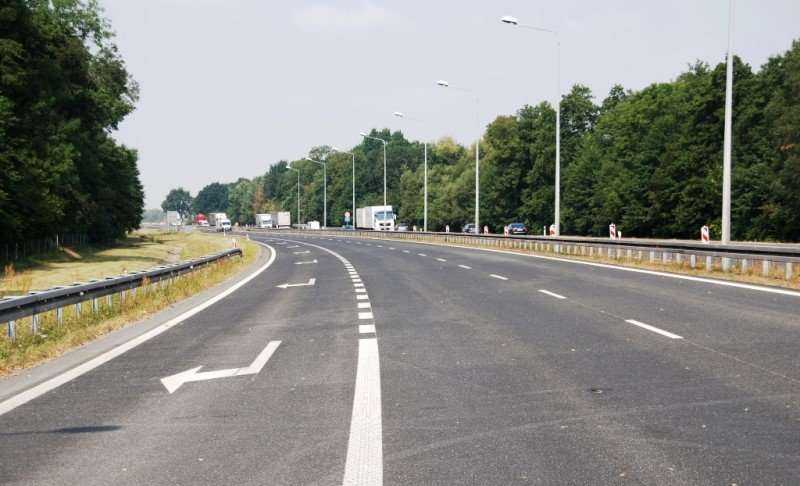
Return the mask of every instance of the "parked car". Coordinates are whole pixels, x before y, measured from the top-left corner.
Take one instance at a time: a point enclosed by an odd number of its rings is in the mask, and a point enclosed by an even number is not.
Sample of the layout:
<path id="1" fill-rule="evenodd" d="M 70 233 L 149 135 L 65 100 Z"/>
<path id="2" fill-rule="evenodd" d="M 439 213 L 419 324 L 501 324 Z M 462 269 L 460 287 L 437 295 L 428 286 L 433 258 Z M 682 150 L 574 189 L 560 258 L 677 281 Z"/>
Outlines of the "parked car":
<path id="1" fill-rule="evenodd" d="M 409 231 L 409 227 L 408 223 L 399 223 L 396 228 L 396 231 L 401 231 L 405 232 Z"/>
<path id="2" fill-rule="evenodd" d="M 509 233 L 513 235 L 524 235 L 528 233 L 528 231 L 526 227 L 523 223 L 512 223 L 508 225 L 509 229 Z"/>
<path id="3" fill-rule="evenodd" d="M 474 223 L 466 223 L 462 228 L 462 233 L 469 233 L 476 234 L 478 233 L 478 229 L 475 225 Z"/>

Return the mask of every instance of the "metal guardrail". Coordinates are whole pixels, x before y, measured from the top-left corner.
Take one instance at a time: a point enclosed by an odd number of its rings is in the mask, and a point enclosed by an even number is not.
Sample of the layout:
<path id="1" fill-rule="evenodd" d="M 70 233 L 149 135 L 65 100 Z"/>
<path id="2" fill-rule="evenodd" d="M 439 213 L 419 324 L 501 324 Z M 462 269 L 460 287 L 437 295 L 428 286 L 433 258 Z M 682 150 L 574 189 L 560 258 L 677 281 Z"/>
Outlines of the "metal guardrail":
<path id="1" fill-rule="evenodd" d="M 514 249 L 568 256 L 601 257 L 617 260 L 669 265 L 673 264 L 686 265 L 692 269 L 719 270 L 726 272 L 756 273 L 758 265 L 763 277 L 779 277 L 791 281 L 795 276 L 794 266 L 800 265 L 800 245 L 772 243 L 745 243 L 741 242 L 723 245 L 715 242 L 707 243 L 683 240 L 640 239 L 636 238 L 613 239 L 596 237 L 513 235 L 427 232 L 382 232 L 366 230 L 347 230 L 330 228 L 322 230 L 291 230 L 306 233 L 323 233 L 369 238 L 425 241 L 445 244 Z"/>
<path id="2" fill-rule="evenodd" d="M 240 247 L 178 263 L 158 266 L 150 269 L 102 279 L 91 280 L 85 283 L 78 282 L 68 286 L 60 286 L 45 290 L 30 292 L 26 295 L 0 298 L 0 323 L 7 323 L 9 339 L 15 340 L 16 335 L 15 320 L 31 316 L 34 335 L 38 330 L 38 315 L 56 309 L 56 317 L 60 325 L 63 316 L 62 309 L 69 305 L 76 305 L 76 312 L 80 314 L 82 302 L 91 301 L 93 310 L 98 311 L 98 298 L 106 296 L 110 299 L 112 295 L 135 290 L 143 285 L 167 281 L 232 256 L 242 256 L 242 251 Z"/>

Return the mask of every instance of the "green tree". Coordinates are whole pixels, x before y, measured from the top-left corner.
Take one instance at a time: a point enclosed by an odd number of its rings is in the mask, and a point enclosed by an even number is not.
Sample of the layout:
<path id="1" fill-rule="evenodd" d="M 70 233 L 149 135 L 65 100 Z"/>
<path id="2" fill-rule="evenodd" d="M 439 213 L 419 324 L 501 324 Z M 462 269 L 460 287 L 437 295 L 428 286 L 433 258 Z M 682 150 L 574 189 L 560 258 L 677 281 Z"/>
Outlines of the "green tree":
<path id="1" fill-rule="evenodd" d="M 207 214 L 213 212 L 223 212 L 227 211 L 229 205 L 228 194 L 229 189 L 227 185 L 215 182 L 206 186 L 199 191 L 193 202 L 193 208 L 196 213 L 203 213 Z"/>
<path id="2" fill-rule="evenodd" d="M 188 219 L 191 213 L 193 203 L 193 199 L 188 191 L 181 187 L 170 191 L 161 205 L 161 209 L 165 212 L 170 211 L 177 211 L 183 219 Z"/>

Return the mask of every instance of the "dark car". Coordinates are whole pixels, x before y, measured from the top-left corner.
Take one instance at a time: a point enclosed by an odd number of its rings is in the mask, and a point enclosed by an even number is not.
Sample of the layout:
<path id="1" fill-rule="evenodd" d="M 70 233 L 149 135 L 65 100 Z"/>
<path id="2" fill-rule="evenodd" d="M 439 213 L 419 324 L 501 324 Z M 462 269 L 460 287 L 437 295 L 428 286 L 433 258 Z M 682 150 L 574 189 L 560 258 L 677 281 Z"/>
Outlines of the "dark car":
<path id="1" fill-rule="evenodd" d="M 462 233 L 468 233 L 477 234 L 478 232 L 477 228 L 474 223 L 466 223 L 462 228 Z"/>
<path id="2" fill-rule="evenodd" d="M 510 234 L 519 235 L 519 234 L 524 235 L 528 233 L 528 231 L 526 227 L 523 223 L 511 223 L 509 226 L 509 232 Z"/>

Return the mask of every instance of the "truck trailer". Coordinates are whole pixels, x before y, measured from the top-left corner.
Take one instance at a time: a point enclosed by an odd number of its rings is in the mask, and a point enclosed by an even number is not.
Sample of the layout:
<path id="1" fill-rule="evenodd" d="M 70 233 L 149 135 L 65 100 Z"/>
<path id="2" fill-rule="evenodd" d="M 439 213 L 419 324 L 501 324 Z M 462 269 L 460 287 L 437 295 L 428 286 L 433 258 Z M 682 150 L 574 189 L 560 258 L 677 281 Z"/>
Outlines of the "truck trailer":
<path id="1" fill-rule="evenodd" d="M 271 212 L 272 223 L 274 228 L 291 228 L 291 214 L 289 211 Z"/>
<path id="2" fill-rule="evenodd" d="M 390 204 L 386 206 L 369 206 L 361 208 L 357 208 L 356 213 L 356 227 L 362 229 L 369 229 L 377 231 L 394 231 L 396 217 Z"/>

